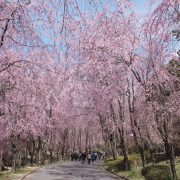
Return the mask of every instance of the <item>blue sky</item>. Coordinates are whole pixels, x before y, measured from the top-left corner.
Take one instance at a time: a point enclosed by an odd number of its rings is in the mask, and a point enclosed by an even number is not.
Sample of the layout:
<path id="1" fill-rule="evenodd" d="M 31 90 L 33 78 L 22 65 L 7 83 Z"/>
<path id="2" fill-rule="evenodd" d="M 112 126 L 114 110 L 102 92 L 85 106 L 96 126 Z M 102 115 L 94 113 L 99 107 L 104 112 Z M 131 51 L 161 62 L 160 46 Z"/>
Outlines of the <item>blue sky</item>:
<path id="1" fill-rule="evenodd" d="M 139 14 L 143 14 L 147 13 L 152 10 L 156 5 L 157 7 L 157 4 L 161 1 L 157 0 L 156 1 L 156 3 L 151 4 L 146 0 L 131 0 L 134 2 L 135 6 L 135 11 Z"/>
<path id="2" fill-rule="evenodd" d="M 147 1 L 149 0 L 131 0 L 131 2 L 133 2 L 135 7 L 133 8 L 136 12 L 137 14 L 142 15 L 147 13 L 151 10 L 152 10 L 156 3 L 151 4 Z M 92 2 L 89 0 L 90 1 L 84 0 L 77 0 L 77 2 L 78 4 L 81 9 L 82 10 L 89 11 L 90 6 L 89 5 L 91 4 L 93 7 L 93 3 L 89 3 L 87 2 Z M 107 4 L 109 7 L 113 9 L 115 7 L 114 4 L 115 6 L 115 1 L 119 1 L 117 0 L 102 0 L 101 1 L 103 4 Z M 98 4 L 99 9 L 100 7 L 100 3 L 95 4 L 97 5 Z M 161 1 L 160 0 L 156 0 L 157 3 Z M 93 2 L 99 2 L 98 0 L 97 1 L 91 1 Z M 120 1 L 122 0 L 118 0 Z"/>
<path id="3" fill-rule="evenodd" d="M 139 14 L 144 14 L 144 13 L 148 12 L 147 1 L 143 0 L 133 0 L 135 4 L 135 9 L 138 14 L 141 13 Z"/>
<path id="4" fill-rule="evenodd" d="M 135 11 L 139 16 L 139 21 L 140 19 L 142 20 L 149 11 L 150 10 L 150 6 L 148 5 L 148 1 L 146 0 L 132 0 L 133 3 L 134 1 L 134 5 L 135 7 L 133 8 Z M 93 3 L 86 3 L 91 1 L 83 0 L 77 0 L 77 2 L 79 6 L 79 8 L 83 11 L 81 12 L 86 11 L 90 11 L 94 12 L 94 8 L 93 11 L 91 8 L 93 7 Z M 42 30 L 42 28 L 41 24 L 40 27 L 37 27 L 43 31 L 40 32 L 42 33 L 43 41 L 44 41 L 48 44 L 49 43 L 51 44 L 50 38 L 51 40 L 50 34 L 48 34 L 44 35 L 44 30 Z M 102 3 L 109 5 L 109 7 L 113 9 L 115 4 L 114 5 L 115 0 L 101 0 Z M 57 24 L 56 26 L 60 29 L 59 27 L 61 27 L 61 24 Z M 98 8 L 100 8 L 101 9 L 99 4 L 98 3 Z M 62 8 L 60 11 L 62 12 Z M 159 0 L 157 0 L 158 3 Z M 98 2 L 100 1 L 95 1 Z M 122 0 L 118 0 L 120 1 Z M 53 35 L 53 32 L 52 33 Z"/>
<path id="5" fill-rule="evenodd" d="M 133 3 L 134 1 L 135 7 L 136 12 L 142 14 L 143 12 L 143 14 L 149 11 L 150 9 L 150 7 L 148 5 L 148 0 L 131 0 Z M 86 11 L 87 9 L 89 10 L 91 10 L 87 8 L 91 7 L 87 5 L 89 4 L 94 5 L 93 4 L 91 1 L 88 1 L 91 2 L 91 3 L 88 3 L 88 2 L 87 0 L 77 0 L 77 2 L 79 6 L 81 9 Z M 113 7 L 115 2 L 115 1 L 119 1 L 117 0 L 102 0 L 100 1 L 104 4 L 110 5 L 108 6 Z M 93 1 L 96 2 L 100 2 L 98 1 Z M 100 3 L 96 3 L 99 4 L 100 6 Z M 157 0 L 158 3 L 159 0 Z M 120 1 L 122 0 L 119 0 Z"/>

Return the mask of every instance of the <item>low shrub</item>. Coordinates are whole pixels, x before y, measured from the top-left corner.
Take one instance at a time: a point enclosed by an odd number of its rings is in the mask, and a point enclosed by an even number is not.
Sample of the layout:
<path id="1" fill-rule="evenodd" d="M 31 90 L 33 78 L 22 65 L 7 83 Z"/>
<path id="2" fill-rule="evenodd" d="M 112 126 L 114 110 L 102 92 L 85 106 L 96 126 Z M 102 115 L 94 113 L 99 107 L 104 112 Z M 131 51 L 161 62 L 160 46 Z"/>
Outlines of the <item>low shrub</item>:
<path id="1" fill-rule="evenodd" d="M 107 170 L 113 172 L 117 172 L 125 170 L 125 168 L 123 158 L 122 156 L 118 156 L 117 159 L 118 160 L 114 160 L 111 158 L 109 158 L 105 160 L 105 165 Z M 131 155 L 129 156 L 128 165 L 128 170 L 130 170 L 136 167 L 140 166 L 141 162 L 140 157 L 136 155 Z"/>
<path id="2" fill-rule="evenodd" d="M 129 165 L 130 169 L 134 169 L 133 168 L 141 166 L 141 160 L 140 156 L 136 154 L 131 154 L 133 155 L 129 155 L 128 161 L 129 159 Z"/>
<path id="3" fill-rule="evenodd" d="M 113 161 L 109 161 L 108 163 L 106 163 L 107 168 L 106 169 L 111 172 L 118 172 L 122 170 L 124 170 L 124 165 L 122 160 L 117 160 Z"/>
<path id="4" fill-rule="evenodd" d="M 155 153 L 154 156 L 155 163 L 157 163 L 163 161 L 168 160 L 168 158 L 165 153 Z"/>
<path id="5" fill-rule="evenodd" d="M 170 170 L 169 166 L 163 165 L 156 165 L 152 166 L 148 166 L 142 169 L 141 172 L 143 176 L 144 176 L 146 180 L 170 180 L 172 179 Z"/>
<path id="6" fill-rule="evenodd" d="M 176 156 L 180 156 L 180 145 L 177 144 L 175 147 L 174 151 L 175 155 Z"/>
<path id="7" fill-rule="evenodd" d="M 106 158 L 104 161 L 105 163 L 111 161 L 113 161 L 113 158 Z"/>

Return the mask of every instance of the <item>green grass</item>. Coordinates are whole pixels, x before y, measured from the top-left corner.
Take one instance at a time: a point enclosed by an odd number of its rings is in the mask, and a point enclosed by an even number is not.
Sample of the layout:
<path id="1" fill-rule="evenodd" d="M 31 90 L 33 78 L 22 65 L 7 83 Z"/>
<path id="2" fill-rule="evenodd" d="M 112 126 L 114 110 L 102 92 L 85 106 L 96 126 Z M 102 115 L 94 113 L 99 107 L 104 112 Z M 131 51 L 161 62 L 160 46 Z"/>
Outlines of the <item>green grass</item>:
<path id="1" fill-rule="evenodd" d="M 177 157 L 176 160 L 176 169 L 178 180 L 180 180 L 180 157 Z M 156 164 L 160 165 L 169 165 L 169 161 L 163 161 Z"/>
<path id="2" fill-rule="evenodd" d="M 146 178 L 144 179 L 151 180 L 172 180 L 170 169 L 170 168 L 168 164 L 163 165 L 161 164 L 156 165 L 158 164 L 155 165 L 147 166 L 146 167 L 141 170 L 143 171 L 141 171 L 143 175 Z"/>
<path id="3" fill-rule="evenodd" d="M 135 167 L 128 171 L 126 171 L 122 170 L 122 162 L 123 158 L 124 157 L 120 156 L 115 161 L 111 158 L 106 159 L 103 165 L 105 169 L 113 173 L 117 174 L 121 176 L 123 176 L 131 180 L 144 180 L 145 178 L 141 175 L 141 171 L 142 167 L 140 165 L 140 156 L 137 154 L 132 154 L 134 155 L 129 155 L 129 159 L 130 161 L 134 161 L 136 162 Z M 176 168 L 178 179 L 179 180 L 180 180 L 180 158 L 179 156 L 176 160 Z M 163 161 L 156 164 L 157 165 L 164 165 L 169 166 L 169 162 L 167 161 Z"/>
<path id="4" fill-rule="evenodd" d="M 180 158 L 178 158 L 176 162 L 176 168 L 178 180 L 180 180 Z"/>
<path id="5" fill-rule="evenodd" d="M 128 171 L 122 171 L 118 173 L 117 174 L 121 176 L 125 177 L 131 180 L 145 180 L 145 179 L 141 174 L 141 167 L 137 167 L 133 169 Z"/>
<path id="6" fill-rule="evenodd" d="M 0 175 L 0 179 L 3 180 L 17 180 L 24 176 L 26 174 L 38 168 L 37 166 L 35 167 L 26 167 L 18 169 L 17 169 L 15 173 L 11 172 L 5 172 L 1 174 Z"/>
<path id="7" fill-rule="evenodd" d="M 138 166 L 128 171 L 124 171 L 123 168 L 123 158 L 122 156 L 118 156 L 116 161 L 111 158 L 106 159 L 104 165 L 103 165 L 105 169 L 113 173 L 115 173 L 121 176 L 126 177 L 133 180 L 144 180 L 144 178 L 141 174 L 141 167 L 137 167 L 140 165 L 140 156 L 136 154 L 131 154 L 133 155 L 129 155 L 129 163 L 131 164 L 135 164 L 135 166 Z"/>
<path id="8" fill-rule="evenodd" d="M 8 171 L 1 173 L 0 174 L 0 180 L 18 180 L 20 179 L 25 175 L 41 167 L 43 167 L 55 164 L 56 163 L 58 163 L 56 162 L 54 163 L 48 163 L 42 166 L 34 165 L 33 167 L 31 166 L 27 166 L 17 169 L 15 173 L 11 172 L 6 172 Z"/>

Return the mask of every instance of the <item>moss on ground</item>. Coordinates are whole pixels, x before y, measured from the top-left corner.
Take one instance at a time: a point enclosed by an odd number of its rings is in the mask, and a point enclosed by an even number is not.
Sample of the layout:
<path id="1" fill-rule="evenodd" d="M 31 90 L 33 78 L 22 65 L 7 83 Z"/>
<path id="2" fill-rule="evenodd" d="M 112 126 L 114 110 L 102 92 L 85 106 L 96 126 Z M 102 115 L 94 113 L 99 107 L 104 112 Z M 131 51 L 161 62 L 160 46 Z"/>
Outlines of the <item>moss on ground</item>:
<path id="1" fill-rule="evenodd" d="M 177 158 L 176 164 L 176 168 L 178 180 L 180 180 L 180 157 L 178 160 Z"/>
<path id="2" fill-rule="evenodd" d="M 142 176 L 141 171 L 141 167 L 137 167 L 133 169 L 128 171 L 122 171 L 118 173 L 116 173 L 120 176 L 126 177 L 127 178 L 131 180 L 144 180 L 146 179 Z"/>
<path id="3" fill-rule="evenodd" d="M 116 161 L 111 158 L 106 159 L 104 164 L 104 168 L 109 171 L 113 173 L 118 174 L 118 175 L 126 177 L 133 180 L 144 180 L 144 178 L 141 174 L 141 168 L 139 167 L 140 165 L 140 156 L 136 154 L 133 154 L 129 156 L 129 160 L 128 164 L 130 165 L 131 169 L 128 171 L 124 171 L 123 157 L 122 156 L 118 156 Z"/>
<path id="4" fill-rule="evenodd" d="M 151 165 L 153 166 L 148 166 L 142 169 L 142 171 L 141 171 L 143 176 L 144 176 L 146 180 L 172 180 L 170 169 L 171 168 L 167 165 Z"/>
<path id="5" fill-rule="evenodd" d="M 123 168 L 122 163 L 123 165 L 123 157 L 121 156 L 118 157 L 116 161 L 111 158 L 106 159 L 103 165 L 105 169 L 111 172 L 127 178 L 131 180 L 142 180 L 146 179 L 142 176 L 141 171 L 142 168 L 140 164 L 140 156 L 137 154 L 132 154 L 134 155 L 129 155 L 129 158 L 130 164 L 135 164 L 131 167 L 133 168 L 128 171 L 124 171 Z M 167 174 L 169 171 L 169 161 L 164 161 L 157 163 L 155 166 L 155 168 L 151 168 L 150 171 L 151 171 L 150 173 L 154 179 L 157 174 Z M 178 179 L 179 180 L 180 180 L 180 156 L 176 161 L 176 168 Z M 171 176 L 167 175 L 168 178 L 162 179 L 160 180 L 163 180 L 170 179 L 170 177 Z M 166 167 L 163 169 L 164 165 Z M 159 176 L 158 179 L 156 180 L 159 180 Z M 153 180 L 152 177 L 151 179 Z M 137 163 L 134 163 L 135 162 Z"/>

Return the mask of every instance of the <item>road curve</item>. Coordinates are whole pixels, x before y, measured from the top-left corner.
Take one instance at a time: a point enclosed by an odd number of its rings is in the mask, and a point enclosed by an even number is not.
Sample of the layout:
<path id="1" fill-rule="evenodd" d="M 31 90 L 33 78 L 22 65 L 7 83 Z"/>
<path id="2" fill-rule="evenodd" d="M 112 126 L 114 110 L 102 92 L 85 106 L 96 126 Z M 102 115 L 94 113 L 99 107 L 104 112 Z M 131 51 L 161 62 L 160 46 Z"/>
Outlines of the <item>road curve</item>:
<path id="1" fill-rule="evenodd" d="M 62 163 L 59 163 L 46 167 L 40 169 L 31 174 L 25 178 L 23 179 L 26 180 L 122 180 L 121 178 L 111 174 L 104 170 L 100 167 L 99 163 L 95 163 L 95 165 L 86 165 L 88 164 L 83 165 L 79 162 L 66 162 Z"/>

